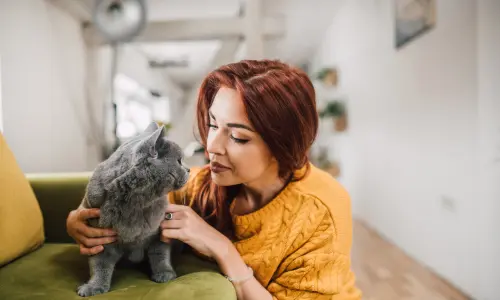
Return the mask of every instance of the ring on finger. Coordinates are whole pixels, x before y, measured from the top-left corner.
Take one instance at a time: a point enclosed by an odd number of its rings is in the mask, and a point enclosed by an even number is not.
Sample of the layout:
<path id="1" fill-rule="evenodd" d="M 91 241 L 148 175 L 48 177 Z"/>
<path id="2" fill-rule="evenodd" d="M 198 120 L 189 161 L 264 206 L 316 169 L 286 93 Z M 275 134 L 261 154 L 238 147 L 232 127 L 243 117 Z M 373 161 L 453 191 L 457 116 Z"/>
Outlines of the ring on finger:
<path id="1" fill-rule="evenodd" d="M 173 218 L 173 214 L 171 213 L 166 213 L 165 218 L 165 219 L 170 220 L 174 219 Z"/>

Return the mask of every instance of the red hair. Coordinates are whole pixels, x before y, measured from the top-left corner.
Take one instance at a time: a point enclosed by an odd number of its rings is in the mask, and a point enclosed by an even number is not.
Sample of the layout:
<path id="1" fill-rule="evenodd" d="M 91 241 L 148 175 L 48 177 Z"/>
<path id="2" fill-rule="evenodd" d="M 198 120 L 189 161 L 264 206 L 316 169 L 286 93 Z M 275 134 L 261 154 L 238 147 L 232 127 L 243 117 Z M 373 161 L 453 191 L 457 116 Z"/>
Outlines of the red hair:
<path id="1" fill-rule="evenodd" d="M 207 149 L 207 139 L 209 128 L 209 109 L 219 88 L 223 86 L 237 90 L 243 102 L 249 120 L 256 131 L 263 139 L 278 162 L 280 178 L 287 179 L 297 170 L 308 166 L 308 152 L 316 136 L 318 128 L 318 114 L 317 114 L 314 88 L 308 76 L 302 71 L 279 61 L 271 60 L 245 60 L 222 66 L 208 74 L 202 83 L 198 96 L 197 109 L 197 121 L 201 144 Z M 226 235 L 231 234 L 232 224 L 229 212 L 229 202 L 236 194 L 239 187 L 228 187 L 218 186 L 212 182 L 209 168 L 204 177 L 200 188 L 194 198 L 194 209 L 213 226 Z M 292 178 L 293 181 L 301 178 Z"/>

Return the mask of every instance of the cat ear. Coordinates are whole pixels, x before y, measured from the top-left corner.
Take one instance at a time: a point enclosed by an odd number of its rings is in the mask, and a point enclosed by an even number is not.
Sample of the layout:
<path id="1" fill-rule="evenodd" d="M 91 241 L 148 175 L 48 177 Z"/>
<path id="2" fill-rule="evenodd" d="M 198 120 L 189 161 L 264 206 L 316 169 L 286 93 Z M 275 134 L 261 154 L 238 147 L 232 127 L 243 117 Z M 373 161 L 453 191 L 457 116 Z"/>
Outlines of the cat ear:
<path id="1" fill-rule="evenodd" d="M 159 127 L 157 123 L 155 122 L 151 122 L 148 126 L 144 131 L 145 134 L 150 134 L 155 132 Z"/>
<path id="2" fill-rule="evenodd" d="M 159 148 L 160 142 L 159 144 L 160 139 L 164 136 L 165 132 L 165 127 L 161 126 L 151 134 L 147 136 L 140 146 L 139 149 L 146 152 L 151 156 L 153 157 L 157 156 L 158 146 Z"/>

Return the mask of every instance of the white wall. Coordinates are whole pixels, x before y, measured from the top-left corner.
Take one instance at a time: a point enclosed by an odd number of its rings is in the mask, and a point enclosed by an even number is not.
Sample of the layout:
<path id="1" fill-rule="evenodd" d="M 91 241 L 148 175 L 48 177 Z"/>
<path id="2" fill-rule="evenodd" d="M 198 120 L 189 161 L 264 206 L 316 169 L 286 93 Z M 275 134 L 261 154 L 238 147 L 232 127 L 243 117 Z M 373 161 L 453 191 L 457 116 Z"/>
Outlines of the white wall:
<path id="1" fill-rule="evenodd" d="M 498 163 L 494 174 L 491 159 L 494 148 L 498 151 L 498 133 L 500 116 L 498 103 L 499 87 L 492 82 L 498 83 L 500 58 L 498 45 L 499 23 L 498 1 L 482 2 L 478 12 L 475 0 L 451 0 L 437 1 L 437 27 L 400 50 L 394 49 L 393 32 L 393 1 L 363 0 L 349 0 L 332 18 L 332 24 L 312 63 L 314 69 L 334 64 L 340 68 L 340 88 L 348 98 L 349 130 L 338 146 L 344 149 L 341 156 L 343 182 L 352 194 L 354 214 L 366 222 L 413 257 L 430 267 L 459 288 L 479 299 L 497 299 L 500 291 L 492 285 L 499 282 L 498 265 L 494 270 L 491 265 L 494 254 L 498 257 L 498 239 L 491 234 L 500 227 L 492 211 L 499 212 Z M 488 254 L 489 259 L 479 263 L 481 254 Z M 486 160 L 480 155 L 487 152 L 489 156 Z M 487 184 L 489 188 L 487 194 L 483 189 Z"/>
<path id="2" fill-rule="evenodd" d="M 98 85 L 97 90 L 91 90 L 95 122 L 101 126 L 102 118 L 102 100 L 109 91 L 109 82 L 110 54 L 109 49 L 95 52 L 88 51 L 82 37 L 80 24 L 68 14 L 44 0 L 25 0 L 21 1 L 0 1 L 0 57 L 2 57 L 2 91 L 4 134 L 22 169 L 26 172 L 80 171 L 93 169 L 99 160 L 96 142 L 89 137 L 89 110 L 86 100 L 87 87 L 86 80 Z M 149 69 L 145 58 L 128 47 L 124 52 L 119 64 L 119 70 L 149 88 L 161 91 L 172 99 L 174 111 L 182 96 L 182 91 L 166 77 L 163 71 Z M 87 60 L 94 56 L 95 62 L 92 72 L 98 79 L 87 76 Z"/>
<path id="3" fill-rule="evenodd" d="M 2 59 L 2 92 L 4 132 L 6 138 L 24 172 L 75 171 L 86 170 L 90 161 L 96 160 L 89 153 L 85 131 L 81 124 L 85 120 L 84 91 L 85 65 L 85 48 L 78 23 L 68 15 L 43 0 L 25 0 L 21 1 L 0 1 L 0 55 Z"/>
<path id="4" fill-rule="evenodd" d="M 500 84 L 500 1 L 494 0 L 483 0 L 478 2 L 477 14 L 478 18 L 478 80 L 479 152 L 479 173 L 480 185 L 478 189 L 479 202 L 483 207 L 479 216 L 482 231 L 480 233 L 479 255 L 481 268 L 480 287 L 479 299 L 495 300 L 499 298 L 500 266 L 500 219 L 498 215 L 500 209 Z"/>
<path id="5" fill-rule="evenodd" d="M 3 132 L 3 121 L 2 100 L 2 71 L 1 60 L 1 56 L 0 58 L 0 132 Z"/>

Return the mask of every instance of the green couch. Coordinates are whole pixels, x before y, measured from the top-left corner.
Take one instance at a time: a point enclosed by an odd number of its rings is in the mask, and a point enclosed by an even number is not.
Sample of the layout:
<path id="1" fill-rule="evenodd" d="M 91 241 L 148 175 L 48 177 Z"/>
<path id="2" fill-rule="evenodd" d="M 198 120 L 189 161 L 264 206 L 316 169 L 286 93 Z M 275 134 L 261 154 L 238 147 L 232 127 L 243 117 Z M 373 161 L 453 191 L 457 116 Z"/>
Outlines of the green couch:
<path id="1" fill-rule="evenodd" d="M 77 207 L 81 201 L 89 175 L 88 173 L 76 173 L 72 174 L 30 174 L 26 176 L 38 201 L 43 217 L 45 240 L 43 244 L 0 267 L 0 300 L 35 299 L 66 300 L 75 299 L 85 299 L 77 295 L 75 288 L 89 279 L 89 269 L 86 257 L 79 253 L 79 249 L 66 232 L 65 223 L 69 211 Z M 178 278 L 168 283 L 159 284 L 149 280 L 149 268 L 147 263 L 136 265 L 123 261 L 116 266 L 110 292 L 88 298 L 95 299 L 173 299 L 188 300 L 192 299 L 203 300 L 234 300 L 236 296 L 233 286 L 219 272 L 215 264 L 188 254 L 182 254 L 175 257 L 174 266 L 178 274 Z M 7 203 L 6 199 L 0 198 L 0 202 Z M 0 248 L 3 241 L 0 240 Z"/>

